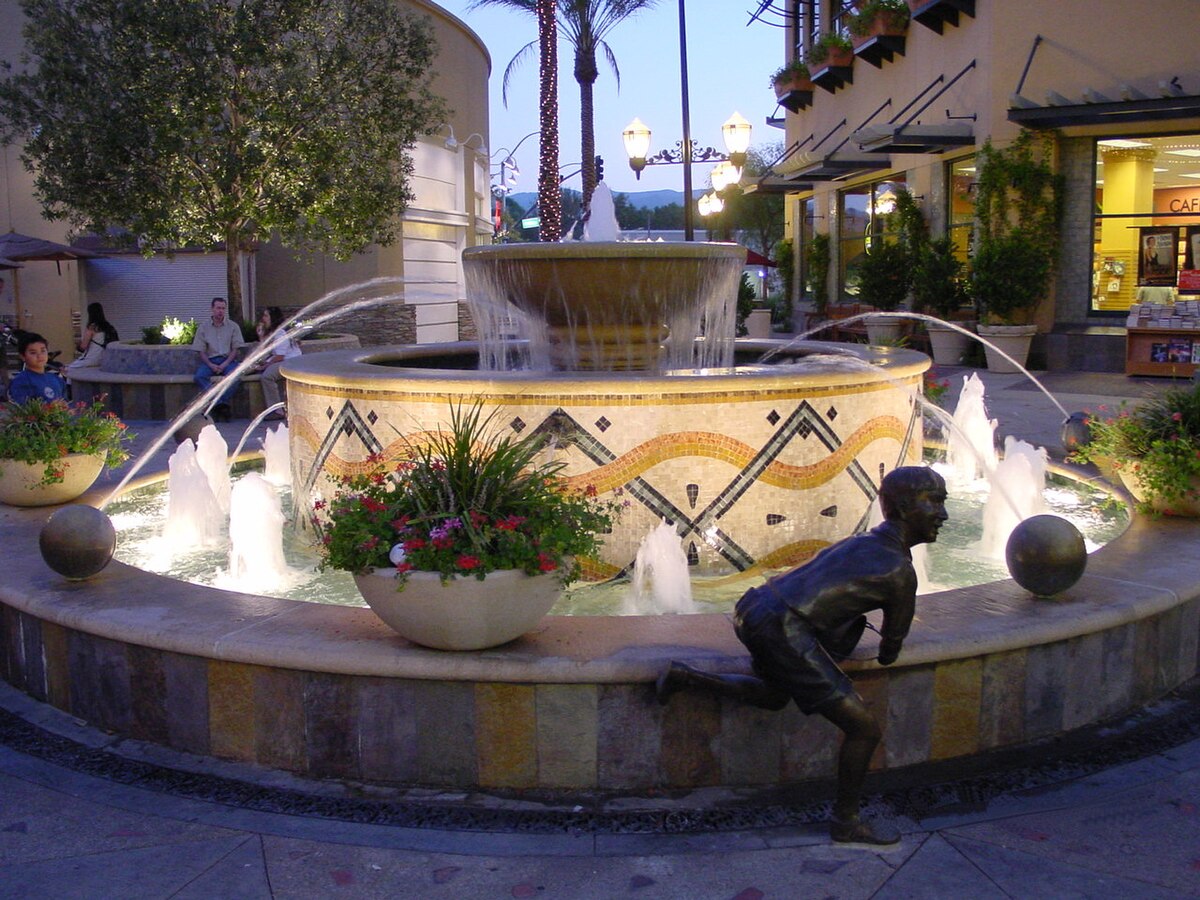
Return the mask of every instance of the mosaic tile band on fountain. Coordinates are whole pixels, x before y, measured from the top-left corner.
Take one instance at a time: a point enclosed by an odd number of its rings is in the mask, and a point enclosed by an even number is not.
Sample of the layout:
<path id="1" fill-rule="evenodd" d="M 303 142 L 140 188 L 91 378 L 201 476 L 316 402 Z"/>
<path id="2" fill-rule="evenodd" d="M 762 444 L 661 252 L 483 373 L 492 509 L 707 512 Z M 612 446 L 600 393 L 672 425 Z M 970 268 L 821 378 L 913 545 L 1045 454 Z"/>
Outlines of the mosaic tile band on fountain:
<path id="1" fill-rule="evenodd" d="M 922 458 L 921 414 L 912 397 L 929 360 L 914 352 L 859 349 L 854 357 L 864 371 L 799 374 L 789 366 L 763 367 L 727 374 L 636 376 L 578 374 L 490 373 L 421 367 L 430 359 L 471 361 L 473 350 L 463 345 L 427 346 L 325 354 L 318 360 L 302 359 L 287 366 L 294 481 L 301 497 L 330 492 L 329 478 L 367 470 L 377 455 L 390 462 L 399 459 L 407 442 L 445 422 L 450 406 L 480 402 L 487 412 L 498 410 L 497 427 L 514 436 L 538 432 L 552 437 L 574 485 L 593 485 L 602 494 L 622 489 L 630 504 L 615 534 L 606 539 L 605 559 L 594 577 L 612 576 L 631 564 L 641 539 L 664 519 L 675 523 L 694 574 L 733 576 L 797 564 L 818 549 L 851 533 L 863 522 L 883 473 Z"/>

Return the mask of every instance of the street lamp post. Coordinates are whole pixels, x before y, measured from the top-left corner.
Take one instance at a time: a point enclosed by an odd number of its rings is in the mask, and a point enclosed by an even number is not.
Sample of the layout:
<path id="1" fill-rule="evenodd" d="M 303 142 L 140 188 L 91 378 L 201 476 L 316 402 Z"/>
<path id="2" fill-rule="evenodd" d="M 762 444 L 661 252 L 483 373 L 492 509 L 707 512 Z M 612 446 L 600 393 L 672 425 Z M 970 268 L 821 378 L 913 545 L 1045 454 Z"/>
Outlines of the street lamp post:
<path id="1" fill-rule="evenodd" d="M 751 124 L 736 111 L 721 127 L 725 149 L 724 153 L 710 146 L 700 147 L 686 135 L 684 140 L 677 142 L 675 149 L 664 149 L 653 155 L 649 155 L 652 131 L 637 117 L 627 126 L 622 135 L 630 166 L 640 180 L 641 170 L 650 165 L 679 164 L 684 165 L 684 206 L 685 240 L 694 241 L 692 208 L 691 167 L 693 162 L 719 162 L 712 174 L 714 190 L 719 193 L 739 182 L 746 161 L 752 130 Z"/>
<path id="2" fill-rule="evenodd" d="M 514 158 L 515 153 L 526 140 L 540 133 L 540 129 L 531 132 L 520 139 L 512 149 L 502 148 L 492 156 L 500 156 L 499 171 L 499 182 L 491 187 L 491 192 L 495 204 L 494 217 L 494 229 L 496 233 L 501 233 L 504 199 L 516 183 L 520 170 Z"/>

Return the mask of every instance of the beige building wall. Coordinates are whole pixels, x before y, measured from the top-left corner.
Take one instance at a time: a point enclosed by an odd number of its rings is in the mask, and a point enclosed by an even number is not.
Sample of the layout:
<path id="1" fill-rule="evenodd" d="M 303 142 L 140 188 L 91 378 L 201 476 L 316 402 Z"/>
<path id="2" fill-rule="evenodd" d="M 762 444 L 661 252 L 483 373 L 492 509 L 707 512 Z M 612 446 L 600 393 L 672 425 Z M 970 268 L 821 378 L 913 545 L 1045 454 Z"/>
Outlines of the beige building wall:
<path id="1" fill-rule="evenodd" d="M 837 234 L 837 192 L 847 187 L 902 174 L 938 231 L 945 225 L 945 162 L 970 154 L 988 138 L 1001 147 L 1015 138 L 1020 128 L 1007 120 L 1012 98 L 1029 64 L 1020 95 L 1038 106 L 1055 102 L 1049 91 L 1066 97 L 1070 103 L 1081 103 L 1086 89 L 1119 101 L 1123 84 L 1154 98 L 1162 96 L 1161 84 L 1178 77 L 1185 93 L 1200 94 L 1200 70 L 1188 40 L 1179 38 L 1200 24 L 1200 4 L 1192 0 L 1159 0 L 1146 4 L 1131 4 L 1122 0 L 977 0 L 975 18 L 961 16 L 957 27 L 947 24 L 940 35 L 914 21 L 907 30 L 905 54 L 876 68 L 858 58 L 853 65 L 853 82 L 832 94 L 818 87 L 809 108 L 785 116 L 787 144 L 808 140 L 806 148 L 833 131 L 817 152 L 828 153 L 870 118 L 872 125 L 905 120 L 927 99 L 974 61 L 974 67 L 928 106 L 915 122 L 938 125 L 973 113 L 976 147 L 956 148 L 941 154 L 895 154 L 883 157 L 888 167 L 840 182 L 815 183 L 813 190 L 792 195 L 792 216 L 802 198 L 815 195 L 818 216 L 813 225 L 816 231 Z M 1073 290 L 1077 280 L 1083 295 L 1048 306 L 1046 312 L 1060 320 L 1086 318 L 1088 263 L 1090 240 L 1074 241 L 1073 257 L 1062 261 L 1058 290 Z M 1200 132 L 1200 118 L 1062 129 L 1064 138 L 1128 134 Z M 1093 206 L 1094 179 L 1074 145 L 1067 205 L 1084 213 Z M 839 153 L 860 156 L 858 145 L 847 139 Z M 796 39 L 790 29 L 784 39 L 784 54 Z M 835 2 L 820 0 L 828 17 Z M 1091 221 L 1073 226 L 1090 229 Z M 1030 53 L 1040 35 L 1031 63 Z"/>
<path id="2" fill-rule="evenodd" d="M 358 322 L 370 342 L 379 343 L 402 336 L 424 342 L 457 338 L 457 301 L 463 297 L 460 255 L 462 247 L 491 241 L 492 229 L 488 207 L 488 82 L 492 60 L 479 37 L 461 21 L 427 0 L 396 0 L 401 5 L 432 18 L 440 52 L 432 90 L 444 97 L 451 111 L 445 126 L 420 141 L 413 152 L 415 169 L 411 184 L 416 197 L 402 216 L 402 238 L 391 247 L 372 247 L 344 263 L 324 254 L 299 254 L 270 241 L 252 255 L 250 293 L 256 305 L 302 306 L 334 289 L 383 276 L 406 279 L 401 304 L 416 306 L 415 313 L 383 310 Z M 14 277 L 1 271 L 0 315 L 10 316 L 22 327 L 38 330 L 48 337 L 52 349 L 63 349 L 65 359 L 71 358 L 74 338 L 72 315 L 85 309 L 87 301 L 77 263 L 56 263 L 30 262 Z M 66 224 L 46 221 L 33 194 L 33 176 L 22 168 L 19 146 L 0 147 L 0 228 L 64 242 L 70 238 Z M 20 6 L 17 0 L 0 0 L 0 59 L 17 61 L 23 49 Z M 20 305 L 15 302 L 14 282 L 19 279 Z M 402 325 L 416 320 L 416 333 Z M 340 322 L 341 327 L 354 328 L 354 321 Z"/>

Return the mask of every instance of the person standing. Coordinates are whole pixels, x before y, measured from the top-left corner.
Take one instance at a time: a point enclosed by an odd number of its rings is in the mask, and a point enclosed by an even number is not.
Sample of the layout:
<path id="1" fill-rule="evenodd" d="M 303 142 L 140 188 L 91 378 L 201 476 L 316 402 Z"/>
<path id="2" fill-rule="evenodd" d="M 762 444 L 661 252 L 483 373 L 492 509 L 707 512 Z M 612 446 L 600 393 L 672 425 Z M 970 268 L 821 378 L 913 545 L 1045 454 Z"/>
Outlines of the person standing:
<path id="1" fill-rule="evenodd" d="M 237 365 L 237 349 L 244 344 L 240 326 L 226 317 L 227 305 L 225 298 L 217 297 L 211 301 L 211 321 L 198 323 L 192 346 L 199 356 L 199 364 L 192 379 L 202 392 L 209 391 L 214 375 L 225 375 Z M 235 380 L 220 396 L 213 410 L 214 419 L 228 421 L 230 417 L 229 402 L 238 388 Z"/>
<path id="2" fill-rule="evenodd" d="M 261 381 L 265 406 L 269 408 L 284 401 L 284 391 L 285 381 L 280 370 L 281 365 L 285 360 L 299 356 L 302 352 L 298 342 L 280 328 L 284 318 L 281 309 L 277 306 L 272 306 L 263 310 L 256 328 L 261 342 L 266 342 L 270 347 L 270 352 L 262 362 Z M 270 414 L 268 420 L 286 420 L 286 405 L 283 411 Z"/>

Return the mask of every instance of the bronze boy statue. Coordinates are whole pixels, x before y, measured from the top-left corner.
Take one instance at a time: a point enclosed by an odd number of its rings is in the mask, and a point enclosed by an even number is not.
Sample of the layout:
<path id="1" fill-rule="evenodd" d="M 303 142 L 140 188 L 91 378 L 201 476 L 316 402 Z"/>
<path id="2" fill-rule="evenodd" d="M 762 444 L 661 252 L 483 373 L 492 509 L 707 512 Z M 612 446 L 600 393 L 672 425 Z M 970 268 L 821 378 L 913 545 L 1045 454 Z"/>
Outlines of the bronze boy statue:
<path id="1" fill-rule="evenodd" d="M 823 550 L 809 562 L 746 592 L 735 606 L 735 634 L 750 651 L 755 676 L 706 673 L 673 660 L 657 682 L 658 701 L 665 704 L 674 692 L 687 686 L 711 690 L 761 708 L 780 710 L 792 699 L 805 714 L 819 713 L 845 732 L 838 763 L 837 793 L 830 830 L 833 841 L 879 844 L 896 843 L 899 834 L 875 829 L 859 818 L 860 798 L 868 766 L 882 732 L 836 660 L 844 659 L 854 649 L 866 625 L 865 612 L 882 609 L 883 615 L 878 661 L 885 666 L 896 661 L 913 618 L 917 580 L 910 553 L 912 545 L 935 541 L 940 527 L 947 518 L 945 480 L 931 469 L 915 466 L 895 469 L 883 479 L 879 493 L 885 521 L 867 533 L 851 536 Z"/>

